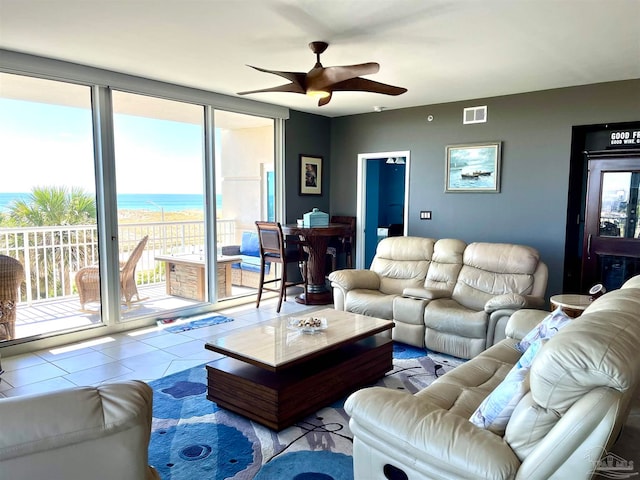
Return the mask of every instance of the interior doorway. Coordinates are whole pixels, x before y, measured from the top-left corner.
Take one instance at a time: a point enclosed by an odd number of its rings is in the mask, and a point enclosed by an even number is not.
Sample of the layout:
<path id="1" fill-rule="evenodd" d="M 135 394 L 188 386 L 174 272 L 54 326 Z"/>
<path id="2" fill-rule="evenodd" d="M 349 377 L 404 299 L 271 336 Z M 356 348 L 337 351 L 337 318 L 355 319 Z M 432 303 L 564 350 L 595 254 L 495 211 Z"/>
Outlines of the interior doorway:
<path id="1" fill-rule="evenodd" d="M 358 155 L 357 203 L 356 268 L 368 268 L 375 254 L 378 242 L 386 236 L 394 236 L 405 235 L 407 226 L 408 182 L 410 167 L 410 151 L 394 151 L 390 152 L 364 153 Z"/>

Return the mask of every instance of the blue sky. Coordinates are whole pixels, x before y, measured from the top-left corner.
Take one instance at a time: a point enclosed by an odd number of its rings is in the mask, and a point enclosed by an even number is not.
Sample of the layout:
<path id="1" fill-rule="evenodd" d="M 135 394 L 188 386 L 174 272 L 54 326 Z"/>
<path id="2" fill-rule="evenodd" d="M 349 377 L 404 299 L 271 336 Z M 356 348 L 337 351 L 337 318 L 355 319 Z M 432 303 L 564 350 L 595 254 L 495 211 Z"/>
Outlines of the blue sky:
<path id="1" fill-rule="evenodd" d="M 83 187 L 88 192 L 94 192 L 94 176 L 91 113 L 88 109 L 0 98 L 0 159 L 5 171 L 11 171 L 12 175 L 0 175 L 0 192 L 28 192 L 35 185 L 62 185 Z M 116 163 L 119 193 L 202 193 L 202 127 L 193 124 L 126 115 L 115 115 Z"/>

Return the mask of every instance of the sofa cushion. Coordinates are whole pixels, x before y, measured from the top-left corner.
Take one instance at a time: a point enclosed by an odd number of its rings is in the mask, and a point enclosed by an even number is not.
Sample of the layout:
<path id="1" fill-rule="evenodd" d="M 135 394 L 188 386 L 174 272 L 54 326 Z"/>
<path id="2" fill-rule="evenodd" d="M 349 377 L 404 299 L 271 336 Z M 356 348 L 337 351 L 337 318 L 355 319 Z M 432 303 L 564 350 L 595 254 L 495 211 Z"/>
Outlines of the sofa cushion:
<path id="1" fill-rule="evenodd" d="M 241 261 L 232 264 L 231 266 L 232 268 L 255 272 L 259 273 L 261 261 L 260 257 L 256 257 L 247 255 L 241 255 Z M 271 262 L 267 261 L 265 265 L 265 273 L 268 274 L 270 270 Z"/>
<path id="2" fill-rule="evenodd" d="M 428 270 L 424 285 L 426 288 L 446 291 L 450 297 L 463 263 L 463 256 L 466 245 L 464 241 L 453 239 L 441 239 L 436 242 L 434 246 L 433 258 Z"/>
<path id="3" fill-rule="evenodd" d="M 425 397 L 440 407 L 464 418 L 468 419 L 481 402 L 500 384 L 521 355 L 514 347 L 515 341 L 508 339 L 478 354 L 472 361 L 466 362 L 436 380 L 427 388 L 415 394 L 419 397 Z"/>
<path id="4" fill-rule="evenodd" d="M 346 310 L 350 312 L 389 320 L 393 318 L 393 301 L 396 296 L 384 294 L 378 290 L 356 289 L 348 292 L 346 299 Z"/>
<path id="5" fill-rule="evenodd" d="M 257 233 L 256 232 L 243 232 L 240 248 L 240 254 L 245 256 L 260 257 L 260 250 L 259 239 Z"/>
<path id="6" fill-rule="evenodd" d="M 468 245 L 464 252 L 463 263 L 452 297 L 467 308 L 478 310 L 482 310 L 487 302 L 496 295 L 515 293 L 526 295 L 532 293 L 534 282 L 534 276 L 539 260 L 539 255 L 535 249 L 522 245 L 491 243 L 473 243 Z"/>
<path id="7" fill-rule="evenodd" d="M 428 303 L 425 309 L 424 321 L 427 328 L 471 338 L 486 338 L 487 320 L 487 314 L 483 311 L 477 311 L 463 307 L 457 301 L 450 299 L 437 299 Z"/>
<path id="8" fill-rule="evenodd" d="M 379 243 L 370 270 L 376 272 L 380 278 L 379 290 L 384 294 L 401 295 L 404 288 L 422 287 L 431 261 L 435 240 L 426 238 L 412 237 L 389 237 Z"/>
<path id="9" fill-rule="evenodd" d="M 599 311 L 582 315 L 550 339 L 538 356 L 531 370 L 530 384 L 534 401 L 544 408 L 556 410 L 562 414 L 587 392 L 599 387 L 607 387 L 624 392 L 640 382 L 640 369 L 634 368 L 640 361 L 640 333 L 637 310 L 623 312 Z"/>
<path id="10" fill-rule="evenodd" d="M 583 315 L 600 311 L 633 311 L 640 312 L 640 289 L 631 287 L 625 285 L 621 289 L 608 292 L 597 300 L 592 303 L 584 310 Z"/>
<path id="11" fill-rule="evenodd" d="M 523 352 L 527 351 L 534 342 L 539 339 L 549 339 L 554 336 L 557 332 L 572 320 L 559 306 L 558 308 L 551 313 L 539 324 L 523 337 L 523 339 L 515 346 L 519 351 Z"/>
<path id="12" fill-rule="evenodd" d="M 542 338 L 538 338 L 529 346 L 520 359 L 512 368 L 505 378 L 478 407 L 469 420 L 479 427 L 487 429 L 499 435 L 504 435 L 505 429 L 514 410 L 520 401 L 529 390 L 528 376 L 533 360 L 546 340 Z"/>

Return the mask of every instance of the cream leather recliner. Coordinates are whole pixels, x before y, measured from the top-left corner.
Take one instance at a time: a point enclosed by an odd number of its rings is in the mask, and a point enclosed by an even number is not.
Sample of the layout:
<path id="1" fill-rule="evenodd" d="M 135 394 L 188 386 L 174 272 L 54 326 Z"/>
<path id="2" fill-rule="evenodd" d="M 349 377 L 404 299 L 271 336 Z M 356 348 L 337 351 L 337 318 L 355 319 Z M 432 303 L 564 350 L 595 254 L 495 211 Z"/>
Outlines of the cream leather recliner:
<path id="1" fill-rule="evenodd" d="M 401 296 L 406 288 L 416 289 L 423 286 L 432 258 L 436 241 L 430 238 L 412 237 L 391 237 L 383 239 L 378 245 L 375 256 L 369 269 L 346 269 L 333 272 L 328 276 L 332 283 L 335 309 L 372 316 L 389 320 L 393 318 L 393 302 L 396 297 Z"/>
<path id="2" fill-rule="evenodd" d="M 380 242 L 369 270 L 342 270 L 330 273 L 329 278 L 333 287 L 335 309 L 393 320 L 395 324 L 392 334 L 394 340 L 463 358 L 471 358 L 505 337 L 506 322 L 515 311 L 524 308 L 542 308 L 545 303 L 544 297 L 549 272 L 534 248 L 521 245 L 497 243 L 467 243 L 456 239 L 435 239 L 416 237 L 389 237 Z"/>
<path id="3" fill-rule="evenodd" d="M 141 381 L 127 381 L 102 385 L 98 387 L 81 387 L 42 394 L 29 395 L 0 399 L 0 480 L 37 479 L 66 480 L 86 479 L 97 480 L 160 480 L 157 471 L 148 465 L 148 448 L 150 436 L 152 407 L 152 389 Z"/>
<path id="4" fill-rule="evenodd" d="M 548 277 L 546 265 L 540 261 L 537 251 L 529 246 L 494 243 L 472 243 L 466 246 L 462 255 L 462 264 L 454 284 L 450 297 L 434 299 L 426 304 L 424 314 L 425 333 L 424 342 L 428 349 L 453 355 L 462 358 L 471 358 L 505 338 L 506 323 L 514 312 L 523 308 L 542 308 L 545 304 L 544 296 Z"/>
<path id="5" fill-rule="evenodd" d="M 549 312 L 534 310 L 520 310 L 512 315 L 507 326 L 507 338 L 436 380 L 433 384 L 414 395 L 407 392 L 377 387 L 360 390 L 349 397 L 345 405 L 354 439 L 354 478 L 369 480 L 399 478 L 411 480 L 434 479 L 479 479 L 574 480 L 590 478 L 602 458 L 614 443 L 628 414 L 631 401 L 640 384 L 640 276 L 630 280 L 620 289 L 606 294 L 591 304 L 579 318 L 573 320 L 546 343 L 534 359 L 528 378 L 530 389 L 516 405 L 503 437 L 470 423 L 469 418 L 478 406 L 500 383 L 521 355 L 513 346 Z"/>

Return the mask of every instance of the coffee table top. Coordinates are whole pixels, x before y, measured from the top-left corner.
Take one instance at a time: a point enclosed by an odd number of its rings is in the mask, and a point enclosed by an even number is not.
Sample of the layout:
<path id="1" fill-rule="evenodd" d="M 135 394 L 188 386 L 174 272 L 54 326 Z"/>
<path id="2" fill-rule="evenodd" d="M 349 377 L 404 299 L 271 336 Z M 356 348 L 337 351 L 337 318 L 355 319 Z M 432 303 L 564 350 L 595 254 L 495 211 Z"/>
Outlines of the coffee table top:
<path id="1" fill-rule="evenodd" d="M 340 347 L 390 329 L 395 325 L 392 321 L 331 309 L 326 309 L 307 313 L 280 317 L 245 328 L 238 329 L 214 338 L 206 344 L 205 348 L 271 371 L 278 371 Z M 327 318 L 327 328 L 313 334 L 304 333 L 290 327 L 288 323 L 290 318 L 317 317 Z"/>

